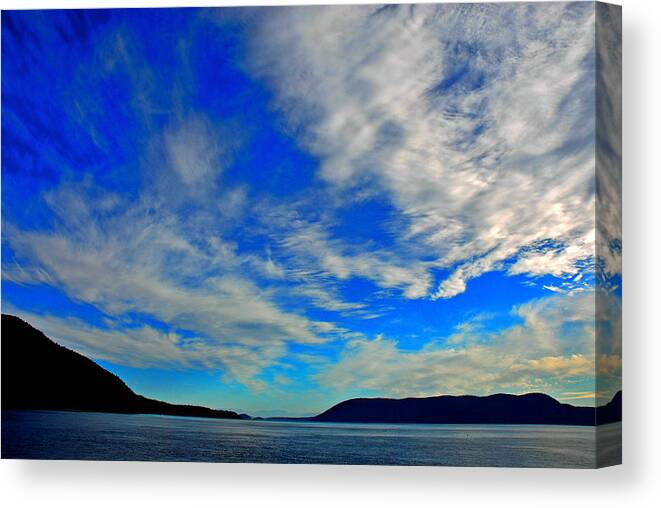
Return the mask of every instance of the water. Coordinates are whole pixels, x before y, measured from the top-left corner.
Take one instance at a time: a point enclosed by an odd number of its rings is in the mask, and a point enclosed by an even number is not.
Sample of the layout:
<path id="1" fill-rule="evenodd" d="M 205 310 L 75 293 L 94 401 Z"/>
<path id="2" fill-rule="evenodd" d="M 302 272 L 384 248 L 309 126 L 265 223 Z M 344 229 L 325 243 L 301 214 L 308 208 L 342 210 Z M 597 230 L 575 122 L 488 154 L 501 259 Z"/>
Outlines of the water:
<path id="1" fill-rule="evenodd" d="M 525 425 L 411 425 L 244 421 L 161 416 L 45 411 L 2 411 L 2 458 L 105 460 L 301 463 L 413 465 L 595 468 L 596 433 L 594 427 Z M 620 424 L 600 427 L 599 441 L 608 457 L 603 460 L 616 461 L 622 450 L 619 446 Z"/>

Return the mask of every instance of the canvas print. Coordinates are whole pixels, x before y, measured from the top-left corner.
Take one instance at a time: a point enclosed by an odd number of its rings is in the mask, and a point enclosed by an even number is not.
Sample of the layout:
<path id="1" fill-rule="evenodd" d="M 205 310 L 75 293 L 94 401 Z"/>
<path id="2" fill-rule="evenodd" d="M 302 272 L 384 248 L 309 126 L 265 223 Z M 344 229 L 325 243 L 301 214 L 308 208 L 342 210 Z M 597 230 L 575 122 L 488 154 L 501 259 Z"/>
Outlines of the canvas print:
<path id="1" fill-rule="evenodd" d="M 2 300 L 1 347 L 2 459 L 41 459 L 591 468 L 621 463 L 621 285 L 621 8 L 592 2 L 2 11 Z"/>

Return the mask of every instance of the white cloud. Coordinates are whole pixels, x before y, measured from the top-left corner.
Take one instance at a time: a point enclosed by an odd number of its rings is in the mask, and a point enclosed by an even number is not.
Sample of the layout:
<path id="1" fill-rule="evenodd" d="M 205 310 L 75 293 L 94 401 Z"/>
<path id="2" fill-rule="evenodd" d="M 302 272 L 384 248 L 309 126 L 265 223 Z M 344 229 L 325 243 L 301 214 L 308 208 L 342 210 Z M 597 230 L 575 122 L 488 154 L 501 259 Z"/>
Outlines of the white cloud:
<path id="1" fill-rule="evenodd" d="M 578 273 L 578 264 L 586 258 L 585 253 L 594 247 L 595 230 L 591 230 L 583 239 L 576 239 L 574 244 L 567 247 L 563 247 L 547 249 L 532 249 L 520 255 L 515 263 L 509 268 L 508 272 L 513 275 L 520 274 L 526 274 L 531 276 L 551 274 L 559 278 L 571 276 L 578 282 L 583 274 Z"/>
<path id="2" fill-rule="evenodd" d="M 288 232 L 281 241 L 281 245 L 289 252 L 295 253 L 298 257 L 293 261 L 307 268 L 308 273 L 331 277 L 342 280 L 354 277 L 366 278 L 383 288 L 401 288 L 406 298 L 419 298 L 426 294 L 431 284 L 431 277 L 423 266 L 406 266 L 398 259 L 394 259 L 390 252 L 382 250 L 370 250 L 355 245 L 350 248 L 342 241 L 331 238 L 321 224 L 311 224 L 300 220 L 295 223 L 290 223 Z"/>
<path id="3" fill-rule="evenodd" d="M 317 285 L 301 285 L 294 289 L 294 292 L 310 298 L 315 306 L 325 310 L 345 312 L 358 310 L 364 308 L 368 305 L 364 303 L 348 302 L 343 301 L 334 295 L 332 291 Z"/>
<path id="4" fill-rule="evenodd" d="M 78 341 L 101 358 L 111 358 L 119 363 L 136 364 L 142 355 L 145 363 L 161 361 L 159 353 L 181 363 L 207 361 L 221 366 L 226 374 L 253 387 L 259 386 L 254 377 L 264 367 L 286 353 L 288 343 L 317 344 L 344 332 L 332 323 L 311 320 L 299 314 L 282 310 L 275 301 L 273 291 L 257 285 L 254 269 L 256 264 L 268 265 L 268 261 L 253 254 L 245 257 L 237 253 L 237 245 L 224 239 L 222 232 L 228 225 L 228 218 L 218 227 L 215 212 L 198 206 L 196 200 L 189 200 L 185 214 L 178 202 L 164 199 L 149 186 L 137 200 L 108 199 L 109 195 L 89 182 L 64 185 L 44 196 L 53 213 L 53 225 L 47 230 L 22 230 L 9 223 L 4 225 L 5 240 L 15 255 L 16 262 L 3 265 L 3 279 L 26 284 L 45 283 L 59 288 L 73 300 L 92 304 L 109 316 L 123 317 L 132 313 L 144 314 L 173 328 L 189 330 L 206 343 L 193 352 L 168 343 L 169 338 L 144 328 L 110 334 L 89 329 L 81 323 L 31 315 L 30 322 L 43 324 L 45 334 L 56 333 L 70 344 L 76 344 L 74 329 L 79 326 Z M 135 333 L 135 341 L 127 342 L 130 333 Z M 171 346 L 157 352 L 165 343 Z M 95 350 L 87 341 L 96 342 Z"/>
<path id="5" fill-rule="evenodd" d="M 432 296 L 445 299 L 465 291 L 467 281 L 488 271 L 506 269 L 502 262 L 515 257 L 511 274 L 576 276 L 594 255 L 594 42 L 594 20 L 591 5 L 546 4 L 531 6 L 522 4 L 373 7 L 279 8 L 251 19 L 254 37 L 249 70 L 268 81 L 276 92 L 276 104 L 305 148 L 322 159 L 321 177 L 344 195 L 367 185 L 375 193 L 385 191 L 409 224 L 400 239 L 425 247 L 435 263 L 418 263 L 414 269 L 406 259 L 407 275 L 394 270 L 370 275 L 385 285 L 400 286 L 412 271 L 427 272 L 418 285 L 403 286 L 406 297 Z M 329 254 L 320 259 L 325 269 L 341 278 L 364 272 L 354 262 Z M 429 272 L 432 265 L 451 270 L 451 274 L 432 290 Z M 552 253 L 534 254 L 525 250 L 548 239 L 560 246 Z"/>
<path id="6" fill-rule="evenodd" d="M 203 118 L 198 116 L 188 118 L 171 127 L 164 135 L 165 148 L 168 160 L 171 166 L 176 172 L 185 185 L 196 185 L 206 188 L 214 185 L 216 176 L 223 168 L 220 161 L 221 151 L 221 146 L 217 140 L 210 126 Z"/>
<path id="7" fill-rule="evenodd" d="M 594 388 L 595 360 L 594 292 L 567 295 L 554 295 L 516 307 L 512 311 L 522 322 L 497 331 L 489 331 L 481 322 L 490 316 L 468 322 L 447 338 L 430 342 L 419 350 L 402 349 L 396 340 L 380 336 L 373 340 L 360 339 L 349 342 L 339 361 L 323 368 L 317 379 L 324 386 L 339 390 L 355 389 L 368 390 L 387 396 L 426 396 L 442 394 L 486 394 L 498 392 L 519 392 L 540 391 L 559 394 L 570 384 L 579 383 Z M 605 367 L 616 370 L 621 359 L 616 353 L 612 358 L 602 360 Z"/>

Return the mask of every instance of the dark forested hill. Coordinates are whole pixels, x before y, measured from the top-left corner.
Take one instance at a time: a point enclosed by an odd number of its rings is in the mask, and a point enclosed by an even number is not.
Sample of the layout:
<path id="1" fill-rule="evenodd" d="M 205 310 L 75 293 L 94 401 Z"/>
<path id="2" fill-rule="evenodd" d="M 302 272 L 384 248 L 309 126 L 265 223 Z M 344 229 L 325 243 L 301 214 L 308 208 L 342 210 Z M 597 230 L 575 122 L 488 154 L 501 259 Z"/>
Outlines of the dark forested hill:
<path id="1" fill-rule="evenodd" d="M 621 420 L 621 392 L 617 393 L 612 402 L 599 408 L 579 407 L 561 403 L 547 395 L 538 393 L 519 395 L 497 394 L 483 397 L 475 396 L 442 396 L 422 398 L 391 399 L 383 398 L 358 398 L 341 402 L 312 419 L 316 421 L 340 422 L 388 423 L 483 424 L 541 424 L 594 425 L 598 414 L 599 424 Z"/>
<path id="2" fill-rule="evenodd" d="M 217 410 L 199 406 L 177 405 L 147 398 L 134 393 L 120 378 L 104 369 L 85 356 L 61 346 L 52 341 L 42 333 L 17 317 L 3 314 L 1 331 L 2 389 L 2 409 L 52 409 L 128 413 L 139 413 L 220 418 L 241 418 L 233 411 Z"/>
<path id="3" fill-rule="evenodd" d="M 622 421 L 622 392 L 620 391 L 615 394 L 612 400 L 603 406 L 597 407 L 597 423 L 598 425 L 621 421 Z"/>

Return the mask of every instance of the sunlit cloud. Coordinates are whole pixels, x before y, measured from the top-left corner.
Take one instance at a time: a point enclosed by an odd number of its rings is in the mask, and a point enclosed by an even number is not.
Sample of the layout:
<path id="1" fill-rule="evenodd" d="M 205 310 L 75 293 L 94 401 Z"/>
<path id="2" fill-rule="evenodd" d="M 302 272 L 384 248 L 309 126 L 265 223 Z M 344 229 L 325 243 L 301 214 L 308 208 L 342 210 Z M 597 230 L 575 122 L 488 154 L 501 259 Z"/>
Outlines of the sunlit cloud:
<path id="1" fill-rule="evenodd" d="M 367 182 L 374 192 L 385 191 L 408 223 L 399 234 L 409 242 L 422 242 L 437 266 L 453 270 L 433 291 L 430 283 L 407 288 L 405 295 L 415 298 L 431 294 L 436 298 L 450 298 L 465 291 L 467 281 L 489 271 L 505 269 L 504 261 L 515 258 L 510 274 L 574 276 L 582 269 L 578 262 L 594 258 L 594 124 L 590 119 L 593 111 L 594 49 L 593 11 L 587 6 L 558 4 L 541 8 L 513 4 L 506 6 L 404 6 L 378 10 L 372 7 L 318 8 L 273 11 L 258 20 L 249 68 L 270 80 L 278 94 L 277 104 L 292 123 L 303 129 L 302 143 L 322 160 L 321 175 L 327 182 L 350 194 Z M 554 252 L 533 253 L 526 248 L 550 239 L 558 244 Z M 342 276 L 349 270 L 333 257 L 328 259 Z M 506 32 L 498 28 L 505 23 L 512 28 Z M 419 270 L 429 270 L 429 265 L 417 264 Z"/>
<path id="2" fill-rule="evenodd" d="M 351 342 L 338 363 L 327 366 L 318 376 L 319 383 L 341 389 L 358 388 L 395 397 L 472 393 L 487 394 L 502 391 L 518 393 L 533 391 L 560 393 L 569 383 L 586 385 L 594 391 L 594 374 L 595 370 L 593 313 L 594 294 L 577 294 L 572 296 L 550 296 L 513 309 L 513 313 L 521 318 L 522 323 L 491 332 L 474 321 L 459 325 L 455 333 L 444 339 L 439 339 L 418 350 L 403 349 L 396 340 L 381 336 L 373 340 L 360 339 Z"/>

